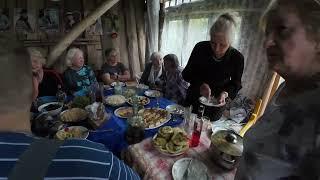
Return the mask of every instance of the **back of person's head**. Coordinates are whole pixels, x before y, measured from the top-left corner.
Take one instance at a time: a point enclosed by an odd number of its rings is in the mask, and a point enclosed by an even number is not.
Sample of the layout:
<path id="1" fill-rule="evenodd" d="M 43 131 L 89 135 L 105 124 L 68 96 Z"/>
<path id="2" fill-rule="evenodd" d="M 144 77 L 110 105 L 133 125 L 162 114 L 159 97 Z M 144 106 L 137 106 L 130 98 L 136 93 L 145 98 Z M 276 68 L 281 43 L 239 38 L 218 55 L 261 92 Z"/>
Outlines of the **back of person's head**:
<path id="1" fill-rule="evenodd" d="M 213 34 L 218 33 L 225 33 L 228 40 L 230 44 L 234 41 L 236 28 L 236 21 L 234 15 L 233 15 L 229 13 L 225 13 L 225 14 L 220 15 L 212 26 L 210 30 L 210 36 L 213 36 Z"/>
<path id="2" fill-rule="evenodd" d="M 173 66 L 173 68 L 177 69 L 179 66 L 179 62 L 178 57 L 174 54 L 169 54 L 163 57 L 165 63 L 166 62 L 170 62 Z"/>
<path id="3" fill-rule="evenodd" d="M 0 73 L 1 71 L 0 80 L 0 114 L 4 114 L 9 113 L 28 110 L 30 108 L 32 101 L 32 77 L 31 64 L 30 57 L 27 51 L 23 46 L 21 42 L 17 41 L 17 39 L 11 34 L 5 33 L 7 34 L 0 34 L 0 52 Z"/>
<path id="4" fill-rule="evenodd" d="M 76 54 L 77 53 L 83 53 L 81 49 L 77 48 L 70 48 L 67 53 L 65 59 L 66 57 L 66 64 L 69 68 L 70 67 L 72 66 L 72 62 L 74 57 Z"/>
<path id="5" fill-rule="evenodd" d="M 288 8 L 294 13 L 296 13 L 305 27 L 306 30 L 309 37 L 317 41 L 318 42 L 320 42 L 320 0 L 272 0 L 269 5 L 267 9 L 261 19 L 261 24 L 263 29 L 265 30 L 267 24 L 267 20 L 270 16 L 276 12 L 281 12 L 284 8 Z"/>

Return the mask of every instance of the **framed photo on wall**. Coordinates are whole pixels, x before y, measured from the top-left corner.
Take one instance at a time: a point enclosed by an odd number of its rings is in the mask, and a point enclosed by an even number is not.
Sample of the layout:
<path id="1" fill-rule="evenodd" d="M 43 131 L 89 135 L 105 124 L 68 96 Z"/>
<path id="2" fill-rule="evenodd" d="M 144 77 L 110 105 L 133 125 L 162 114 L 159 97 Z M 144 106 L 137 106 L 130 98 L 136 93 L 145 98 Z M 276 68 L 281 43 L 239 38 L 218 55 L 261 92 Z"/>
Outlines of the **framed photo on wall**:
<path id="1" fill-rule="evenodd" d="M 77 24 L 81 21 L 81 13 L 78 11 L 67 11 L 69 12 L 65 12 L 63 20 L 64 20 L 64 32 L 68 32 Z"/>
<path id="2" fill-rule="evenodd" d="M 10 30 L 11 22 L 10 24 L 9 9 L 7 8 L 0 8 L 0 32 L 5 32 Z"/>
<path id="3" fill-rule="evenodd" d="M 86 30 L 86 34 L 89 35 L 102 35 L 103 33 L 102 25 L 101 20 L 101 18 L 100 18 L 96 21 L 95 22 L 95 23 L 89 26 Z M 85 17 L 87 17 L 90 13 L 91 12 L 87 11 L 85 13 Z"/>
<path id="4" fill-rule="evenodd" d="M 34 33 L 35 27 L 35 19 L 34 15 L 30 14 L 27 9 L 23 8 L 15 8 L 14 11 L 14 28 L 16 33 L 19 34 L 23 34 Z"/>
<path id="5" fill-rule="evenodd" d="M 38 20 L 38 26 L 40 31 L 51 32 L 58 32 L 59 30 L 59 10 L 57 9 L 48 8 L 46 9 L 39 9 Z"/>

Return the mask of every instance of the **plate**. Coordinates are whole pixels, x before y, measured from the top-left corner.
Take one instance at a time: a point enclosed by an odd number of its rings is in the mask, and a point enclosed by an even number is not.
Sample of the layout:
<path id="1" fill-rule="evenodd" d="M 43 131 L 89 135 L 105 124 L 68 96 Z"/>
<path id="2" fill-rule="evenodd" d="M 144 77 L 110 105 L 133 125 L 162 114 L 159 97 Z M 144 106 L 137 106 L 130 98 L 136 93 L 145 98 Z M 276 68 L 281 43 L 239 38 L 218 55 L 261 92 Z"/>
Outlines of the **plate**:
<path id="1" fill-rule="evenodd" d="M 220 104 L 217 100 L 216 98 L 212 97 L 209 99 L 203 96 L 199 98 L 199 102 L 204 105 L 206 106 L 215 107 L 220 107 L 224 105 L 225 104 Z"/>
<path id="2" fill-rule="evenodd" d="M 160 91 L 154 90 L 148 90 L 144 92 L 145 95 L 152 98 L 161 97 L 162 93 Z"/>
<path id="3" fill-rule="evenodd" d="M 49 102 L 51 103 L 46 103 L 38 107 L 38 111 L 41 112 L 48 112 L 48 114 L 53 116 L 58 115 L 61 111 L 63 107 L 63 104 L 59 102 Z M 51 107 L 49 106 L 54 107 L 56 106 L 56 108 L 52 109 L 47 109 L 47 108 Z"/>
<path id="4" fill-rule="evenodd" d="M 72 122 L 77 122 L 82 121 L 88 118 L 88 112 L 82 109 L 78 108 L 71 108 L 73 109 L 66 110 L 60 113 L 60 120 L 63 122 L 71 123 Z"/>
<path id="5" fill-rule="evenodd" d="M 184 107 L 180 105 L 175 104 L 173 105 L 168 105 L 166 108 L 166 110 L 172 114 L 183 115 L 184 113 Z"/>
<path id="6" fill-rule="evenodd" d="M 204 164 L 200 161 L 196 159 L 188 158 L 183 158 L 181 159 L 180 159 L 173 164 L 172 171 L 172 175 L 174 180 L 196 179 L 199 180 L 208 180 L 210 179 L 208 174 L 206 165 Z M 187 173 L 186 175 L 183 174 Z M 189 165 L 189 169 L 188 167 Z"/>
<path id="7" fill-rule="evenodd" d="M 133 108 L 131 107 L 121 107 L 117 109 L 114 111 L 114 113 L 115 115 L 120 118 L 125 118 L 125 119 L 133 115 Z"/>
<path id="8" fill-rule="evenodd" d="M 56 137 L 60 140 L 71 139 L 85 139 L 87 138 L 89 134 L 89 130 L 86 128 L 82 126 L 69 126 L 71 127 L 67 127 L 60 130 L 56 133 Z"/>
<path id="9" fill-rule="evenodd" d="M 158 128 L 167 122 L 171 119 L 171 114 L 167 111 L 163 109 L 159 108 L 148 108 L 144 109 L 141 109 L 138 113 L 142 115 L 144 120 L 145 128 L 145 130 Z"/>
<path id="10" fill-rule="evenodd" d="M 150 103 L 150 99 L 144 96 L 138 96 L 138 104 L 144 106 Z M 133 101 L 131 96 L 130 98 L 127 99 L 128 104 L 133 105 Z"/>
<path id="11" fill-rule="evenodd" d="M 169 126 L 165 126 L 160 128 L 157 134 L 153 136 L 152 143 L 156 150 L 157 150 L 162 154 L 169 156 L 178 156 L 184 154 L 189 148 L 189 141 L 187 137 L 187 135 L 185 131 L 179 128 L 172 128 Z M 173 152 L 169 150 L 171 145 L 171 149 L 179 148 L 178 151 Z M 162 131 L 165 127 L 167 131 Z"/>
<path id="12" fill-rule="evenodd" d="M 110 84 L 112 87 L 116 86 L 117 83 L 121 86 L 123 87 L 127 85 L 123 82 L 114 82 Z"/>
<path id="13" fill-rule="evenodd" d="M 117 107 L 122 105 L 125 104 L 126 100 L 126 99 L 124 96 L 120 95 L 110 95 L 112 96 L 108 96 L 105 100 L 106 104 L 107 104 L 111 106 Z"/>

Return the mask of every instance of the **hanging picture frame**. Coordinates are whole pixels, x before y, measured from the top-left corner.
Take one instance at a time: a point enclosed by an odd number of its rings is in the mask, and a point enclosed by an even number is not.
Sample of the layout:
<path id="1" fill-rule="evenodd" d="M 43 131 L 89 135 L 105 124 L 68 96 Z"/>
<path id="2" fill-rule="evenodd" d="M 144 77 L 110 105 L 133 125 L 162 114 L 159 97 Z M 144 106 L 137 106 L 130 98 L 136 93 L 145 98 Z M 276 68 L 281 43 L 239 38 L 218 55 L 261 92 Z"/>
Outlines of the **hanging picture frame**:
<path id="1" fill-rule="evenodd" d="M 9 9 L 7 8 L 0 8 L 0 32 L 5 32 L 9 31 L 11 26 L 9 14 Z"/>
<path id="2" fill-rule="evenodd" d="M 39 9 L 38 18 L 38 27 L 40 31 L 44 31 L 49 33 L 52 32 L 59 32 L 59 26 L 60 22 L 59 17 L 59 11 L 58 9 L 48 8 L 46 9 Z"/>

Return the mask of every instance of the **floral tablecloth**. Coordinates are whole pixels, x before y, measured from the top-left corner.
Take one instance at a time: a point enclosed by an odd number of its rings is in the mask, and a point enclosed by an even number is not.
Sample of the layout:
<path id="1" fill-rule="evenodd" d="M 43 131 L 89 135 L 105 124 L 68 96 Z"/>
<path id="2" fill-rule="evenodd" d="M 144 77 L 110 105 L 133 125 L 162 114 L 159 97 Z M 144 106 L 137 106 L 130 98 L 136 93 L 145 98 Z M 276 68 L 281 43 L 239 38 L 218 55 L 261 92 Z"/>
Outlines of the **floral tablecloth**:
<path id="1" fill-rule="evenodd" d="M 176 157 L 172 157 L 164 155 L 159 152 L 153 147 L 151 142 L 151 138 L 146 139 L 140 143 L 133 145 L 129 146 L 128 150 L 123 154 L 125 161 L 140 174 L 143 179 L 162 180 L 169 180 L 173 179 L 171 171 L 174 163 L 181 158 L 190 157 L 197 159 L 203 162 L 207 166 L 209 174 L 212 180 L 234 180 L 235 170 L 229 171 L 224 170 L 216 165 L 213 161 L 208 149 L 210 145 L 210 141 L 207 134 L 203 132 L 201 136 L 199 147 L 191 148 L 184 154 Z"/>

